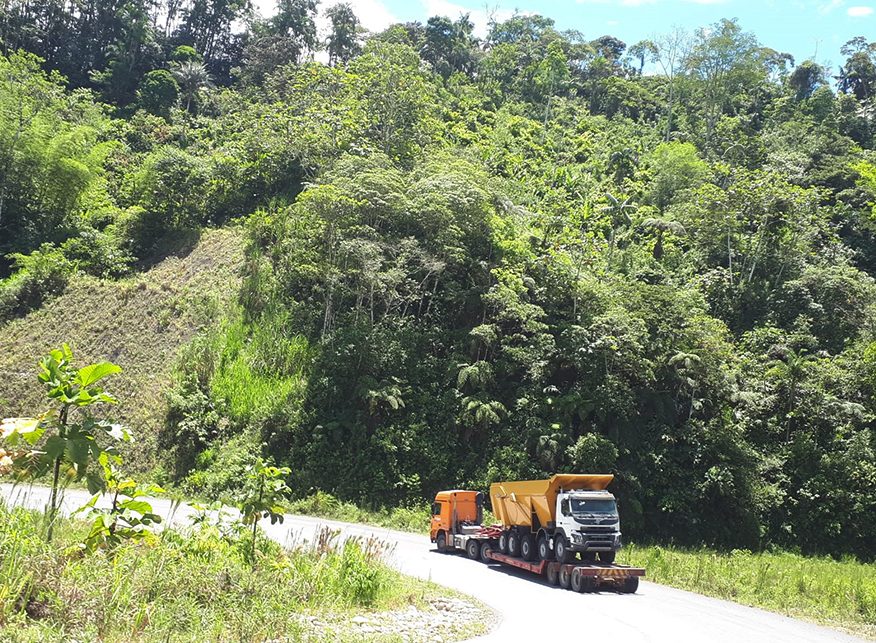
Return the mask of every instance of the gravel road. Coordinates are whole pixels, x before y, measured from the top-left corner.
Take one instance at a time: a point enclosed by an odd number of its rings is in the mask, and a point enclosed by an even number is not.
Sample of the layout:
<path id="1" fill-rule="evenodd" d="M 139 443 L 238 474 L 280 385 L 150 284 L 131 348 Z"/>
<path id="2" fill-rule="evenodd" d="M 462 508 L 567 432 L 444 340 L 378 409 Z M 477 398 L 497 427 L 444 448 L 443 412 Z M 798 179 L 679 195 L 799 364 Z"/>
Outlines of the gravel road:
<path id="1" fill-rule="evenodd" d="M 847 643 L 863 640 L 823 627 L 753 608 L 643 581 L 635 595 L 624 595 L 611 592 L 580 594 L 547 585 L 531 574 L 497 565 L 484 565 L 461 556 L 437 553 L 425 536 L 363 525 L 290 515 L 282 525 L 262 524 L 267 534 L 282 545 L 310 538 L 324 524 L 339 530 L 346 536 L 376 536 L 396 545 L 389 562 L 404 573 L 432 581 L 474 596 L 496 611 L 500 620 L 491 633 L 477 641 L 564 640 L 600 640 L 615 643 L 635 642 L 710 643 Z M 19 487 L 3 484 L 0 488 L 0 495 L 17 504 L 43 508 L 48 498 L 47 489 Z M 85 491 L 67 490 L 64 510 L 80 506 L 89 496 Z M 184 506 L 175 515 L 175 522 L 186 522 L 191 510 Z M 158 512 L 168 515 L 170 502 L 159 500 L 154 503 Z M 436 638 L 442 635 L 436 626 Z"/>

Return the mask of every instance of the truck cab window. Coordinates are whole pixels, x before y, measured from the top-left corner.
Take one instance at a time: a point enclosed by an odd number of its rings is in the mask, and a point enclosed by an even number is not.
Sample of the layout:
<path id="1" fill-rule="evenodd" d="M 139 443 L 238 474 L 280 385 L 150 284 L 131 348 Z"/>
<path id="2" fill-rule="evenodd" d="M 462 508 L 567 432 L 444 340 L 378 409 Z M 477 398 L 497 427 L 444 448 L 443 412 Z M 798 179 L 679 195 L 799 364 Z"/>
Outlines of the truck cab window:
<path id="1" fill-rule="evenodd" d="M 570 509 L 569 500 L 565 499 L 561 501 L 561 510 L 562 514 L 566 516 L 570 515 Z"/>
<path id="2" fill-rule="evenodd" d="M 441 503 L 437 502 L 434 502 L 432 506 L 432 514 L 438 516 L 436 515 L 440 515 L 441 511 Z"/>

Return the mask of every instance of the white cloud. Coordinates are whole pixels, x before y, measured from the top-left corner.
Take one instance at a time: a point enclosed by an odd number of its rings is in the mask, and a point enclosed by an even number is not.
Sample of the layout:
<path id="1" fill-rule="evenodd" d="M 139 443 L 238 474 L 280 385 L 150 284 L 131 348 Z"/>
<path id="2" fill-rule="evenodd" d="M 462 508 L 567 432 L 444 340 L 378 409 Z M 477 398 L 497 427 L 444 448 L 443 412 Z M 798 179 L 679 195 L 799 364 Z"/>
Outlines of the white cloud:
<path id="1" fill-rule="evenodd" d="M 826 15 L 830 13 L 836 9 L 844 5 L 845 0 L 830 0 L 826 2 L 819 3 L 818 10 L 822 15 Z"/>
<path id="2" fill-rule="evenodd" d="M 847 14 L 852 17 L 865 17 L 870 15 L 874 13 L 874 8 L 867 6 L 852 6 L 847 9 Z"/>

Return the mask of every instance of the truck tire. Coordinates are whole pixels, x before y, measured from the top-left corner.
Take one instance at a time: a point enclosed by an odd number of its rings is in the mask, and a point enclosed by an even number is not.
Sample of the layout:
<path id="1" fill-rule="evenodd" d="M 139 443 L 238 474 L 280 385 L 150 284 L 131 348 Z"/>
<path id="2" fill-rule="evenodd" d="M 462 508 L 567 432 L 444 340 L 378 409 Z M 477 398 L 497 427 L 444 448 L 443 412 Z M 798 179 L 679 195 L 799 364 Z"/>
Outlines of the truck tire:
<path id="1" fill-rule="evenodd" d="M 507 543 L 508 555 L 514 557 L 520 557 L 520 535 L 516 532 L 511 532 L 508 536 Z"/>
<path id="2" fill-rule="evenodd" d="M 583 593 L 592 591 L 595 586 L 595 580 L 593 577 L 582 574 L 580 568 L 575 568 L 571 575 L 571 589 L 576 592 Z"/>
<path id="3" fill-rule="evenodd" d="M 486 542 L 481 545 L 480 554 L 480 560 L 485 564 L 489 564 L 493 560 L 488 556 L 493 550 L 493 546 L 490 542 Z"/>
<path id="4" fill-rule="evenodd" d="M 619 592 L 633 594 L 638 590 L 639 582 L 639 578 L 635 576 L 631 576 L 623 579 L 623 580 L 619 586 Z"/>
<path id="5" fill-rule="evenodd" d="M 470 538 L 466 544 L 466 553 L 469 558 L 473 560 L 478 560 L 480 555 L 481 548 L 481 544 L 479 540 L 472 538 Z"/>
<path id="6" fill-rule="evenodd" d="M 500 535 L 498 541 L 498 545 L 499 551 L 503 554 L 509 554 L 508 547 L 508 535 L 509 535 L 507 531 L 503 531 Z"/>
<path id="7" fill-rule="evenodd" d="M 525 560 L 530 562 L 535 560 L 537 554 L 534 536 L 531 534 L 526 534 L 521 537 L 520 543 L 521 557 Z"/>
<path id="8" fill-rule="evenodd" d="M 436 547 L 439 552 L 447 552 L 447 543 L 446 534 L 442 531 L 437 534 L 436 539 Z"/>
<path id="9" fill-rule="evenodd" d="M 547 564 L 545 573 L 547 582 L 552 586 L 556 586 L 559 581 L 559 569 L 557 565 Z"/>
<path id="10" fill-rule="evenodd" d="M 561 534 L 555 537 L 555 557 L 558 562 L 562 564 L 567 564 L 573 560 L 574 554 L 570 549 L 567 541 L 564 535 Z"/>
<path id="11" fill-rule="evenodd" d="M 616 551 L 609 551 L 607 552 L 599 552 L 598 557 L 599 555 L 599 561 L 603 563 L 610 564 L 614 563 L 616 556 Z"/>
<path id="12" fill-rule="evenodd" d="M 553 553 L 549 546 L 547 537 L 544 534 L 539 537 L 537 544 L 538 555 L 540 560 L 544 560 L 549 561 L 553 559 Z"/>
<path id="13" fill-rule="evenodd" d="M 560 586 L 564 589 L 570 589 L 572 572 L 572 567 L 565 565 L 561 565 L 558 574 L 558 581 Z"/>

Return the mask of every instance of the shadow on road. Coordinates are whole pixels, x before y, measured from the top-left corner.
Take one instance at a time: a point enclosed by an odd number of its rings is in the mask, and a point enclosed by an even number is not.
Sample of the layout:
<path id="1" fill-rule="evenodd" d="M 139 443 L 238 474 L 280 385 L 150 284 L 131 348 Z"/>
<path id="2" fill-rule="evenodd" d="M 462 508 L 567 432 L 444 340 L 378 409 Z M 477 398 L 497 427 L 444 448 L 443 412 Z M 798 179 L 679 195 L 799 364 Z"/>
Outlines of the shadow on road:
<path id="1" fill-rule="evenodd" d="M 438 556 L 448 556 L 468 561 L 504 575 L 542 586 L 560 592 L 566 592 L 572 590 L 566 590 L 559 586 L 550 584 L 544 576 L 539 575 L 499 563 L 493 562 L 486 564 L 479 561 L 470 560 L 460 552 L 441 552 L 436 549 L 431 549 L 429 553 Z M 586 594 L 599 596 L 626 597 L 634 596 L 637 594 L 628 594 L 619 592 L 609 587 L 603 587 L 592 591 L 586 592 Z"/>

